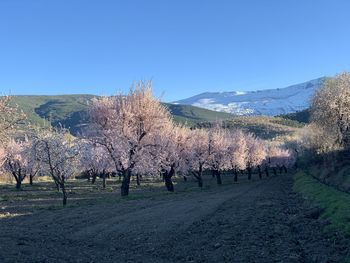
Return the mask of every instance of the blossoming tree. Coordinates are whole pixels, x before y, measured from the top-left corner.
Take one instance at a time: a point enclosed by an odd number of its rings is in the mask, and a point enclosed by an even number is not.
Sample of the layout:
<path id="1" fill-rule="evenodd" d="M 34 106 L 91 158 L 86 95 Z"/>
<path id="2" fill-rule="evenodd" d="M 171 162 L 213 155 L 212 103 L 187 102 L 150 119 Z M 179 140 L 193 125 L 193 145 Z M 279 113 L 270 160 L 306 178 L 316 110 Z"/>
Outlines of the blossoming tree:
<path id="1" fill-rule="evenodd" d="M 149 153 L 152 148 L 157 147 L 154 143 L 154 136 L 167 127 L 168 123 L 172 121 L 168 109 L 152 96 L 152 82 L 138 82 L 130 91 L 127 95 L 119 95 L 111 97 L 105 97 L 94 102 L 90 110 L 90 114 L 92 125 L 90 134 L 88 135 L 94 142 L 104 146 L 114 164 L 116 170 L 123 178 L 121 188 L 121 195 L 125 196 L 129 194 L 130 177 L 134 174 L 141 163 L 146 166 L 152 166 L 153 164 Z"/>
<path id="2" fill-rule="evenodd" d="M 72 176 L 75 170 L 77 159 L 79 153 L 79 149 L 78 145 L 75 140 L 65 129 L 52 129 L 48 130 L 43 130 L 39 132 L 35 141 L 34 146 L 36 150 L 38 158 L 42 165 L 42 170 L 49 173 L 54 181 L 57 188 L 61 190 L 63 195 L 63 205 L 66 205 L 67 201 L 66 180 Z"/>

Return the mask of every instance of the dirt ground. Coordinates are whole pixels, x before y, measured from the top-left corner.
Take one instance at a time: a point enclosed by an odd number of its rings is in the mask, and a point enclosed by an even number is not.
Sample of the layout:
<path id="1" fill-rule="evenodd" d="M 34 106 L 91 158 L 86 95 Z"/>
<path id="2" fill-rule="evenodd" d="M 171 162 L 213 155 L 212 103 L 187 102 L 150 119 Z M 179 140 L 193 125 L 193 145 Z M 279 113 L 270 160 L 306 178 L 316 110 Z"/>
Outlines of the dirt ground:
<path id="1" fill-rule="evenodd" d="M 329 222 L 319 218 L 320 210 L 309 206 L 303 199 L 292 190 L 293 181 L 291 175 L 281 175 L 251 182 L 211 187 L 207 187 L 201 191 L 188 189 L 172 194 L 155 193 L 125 200 L 117 199 L 115 192 L 109 192 L 97 199 L 93 193 L 85 200 L 79 203 L 73 199 L 79 200 L 79 195 L 72 194 L 69 202 L 74 204 L 63 209 L 58 206 L 47 206 L 33 205 L 36 201 L 20 200 L 13 202 L 4 199 L 0 204 L 3 213 L 18 215 L 0 218 L 0 262 L 341 262 L 350 257 L 350 239 L 339 233 L 323 230 Z M 45 198 L 41 197 L 39 202 L 45 204 Z"/>

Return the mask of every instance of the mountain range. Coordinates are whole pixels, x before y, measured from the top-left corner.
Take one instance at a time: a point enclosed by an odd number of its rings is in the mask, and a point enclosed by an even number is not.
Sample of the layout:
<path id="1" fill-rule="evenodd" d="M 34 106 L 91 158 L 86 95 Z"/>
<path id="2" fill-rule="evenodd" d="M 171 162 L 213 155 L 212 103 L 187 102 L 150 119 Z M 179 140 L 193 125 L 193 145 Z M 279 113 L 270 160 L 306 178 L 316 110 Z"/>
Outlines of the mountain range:
<path id="1" fill-rule="evenodd" d="M 186 123 L 190 125 L 206 125 L 205 123 L 221 120 L 233 120 L 240 121 L 239 116 L 246 117 L 263 115 L 272 116 L 283 115 L 283 119 L 288 119 L 299 122 L 308 122 L 309 114 L 308 110 L 310 98 L 326 79 L 324 77 L 284 88 L 257 91 L 239 92 L 208 92 L 197 95 L 190 98 L 177 101 L 173 103 L 164 103 L 168 108 L 172 115 L 174 120 L 179 123 Z M 71 95 L 55 95 L 57 96 L 33 95 L 13 96 L 13 100 L 26 114 L 30 122 L 34 124 L 59 126 L 60 125 L 70 129 L 73 135 L 80 132 L 82 127 L 88 124 L 88 117 L 87 110 L 92 99 L 98 97 L 94 95 L 80 94 L 73 94 Z M 284 121 L 275 119 L 268 119 L 272 123 Z M 248 119 L 242 119 L 243 123 L 247 123 Z M 248 121 L 257 122 L 256 118 Z M 242 127 L 242 123 L 237 126 Z M 283 123 L 288 125 L 291 123 Z"/>
<path id="2" fill-rule="evenodd" d="M 242 92 L 237 91 L 227 92 L 207 92 L 185 99 L 173 102 L 175 104 L 186 105 L 190 105 L 215 111 L 230 113 L 236 115 L 241 115 L 245 116 L 250 115 L 261 115 L 274 116 L 302 111 L 306 109 L 310 106 L 310 100 L 315 91 L 321 87 L 323 83 L 327 78 L 323 77 L 302 83 L 282 88 Z"/>
<path id="3" fill-rule="evenodd" d="M 25 112 L 30 123 L 34 124 L 45 125 L 50 124 L 54 126 L 59 126 L 61 125 L 69 129 L 74 135 L 80 132 L 82 127 L 83 127 L 89 122 L 87 111 L 90 103 L 92 99 L 98 97 L 98 96 L 84 94 L 74 94 L 70 95 L 58 95 L 54 96 L 36 95 L 29 95 L 13 96 L 13 101 L 19 108 Z M 220 120 L 226 120 L 232 118 L 232 114 L 213 111 L 188 105 L 179 105 L 164 103 L 168 108 L 172 115 L 174 120 L 179 123 L 187 123 L 191 125 L 198 123 Z"/>

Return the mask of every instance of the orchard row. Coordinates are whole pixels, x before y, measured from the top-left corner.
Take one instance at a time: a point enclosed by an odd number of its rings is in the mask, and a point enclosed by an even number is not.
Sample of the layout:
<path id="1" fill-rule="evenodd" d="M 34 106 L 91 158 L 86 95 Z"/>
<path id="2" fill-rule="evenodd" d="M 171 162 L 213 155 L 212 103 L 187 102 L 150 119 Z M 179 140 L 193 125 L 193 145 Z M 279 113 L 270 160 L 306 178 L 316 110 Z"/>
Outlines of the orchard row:
<path id="1" fill-rule="evenodd" d="M 278 168 L 286 170 L 295 163 L 295 156 L 288 150 L 256 137 L 250 133 L 245 133 L 240 130 L 229 130 L 224 128 L 218 123 L 209 129 L 193 129 L 175 124 L 167 108 L 152 96 L 151 83 L 140 82 L 126 95 L 121 95 L 100 98 L 93 101 L 89 109 L 90 122 L 79 137 L 72 137 L 64 128 L 54 129 L 34 128 L 20 136 L 16 124 L 24 117 L 18 110 L 9 106 L 7 97 L 0 102 L 1 129 L 0 138 L 3 145 L 0 149 L 0 161 L 4 170 L 16 179 L 16 188 L 20 188 L 23 180 L 28 177 L 31 183 L 37 174 L 49 174 L 59 190 L 63 192 L 63 205 L 67 202 L 66 180 L 71 177 L 79 171 L 88 175 L 94 181 L 98 175 L 102 175 L 104 187 L 107 175 L 113 173 L 118 175 L 122 178 L 121 189 L 121 196 L 129 195 L 129 188 L 132 176 L 163 176 L 166 188 L 170 191 L 174 191 L 173 178 L 177 173 L 187 177 L 192 176 L 197 180 L 199 188 L 203 186 L 203 171 L 211 171 L 216 178 L 218 185 L 222 183 L 221 174 L 225 171 L 231 171 L 236 182 L 239 171 L 246 170 L 250 180 L 253 168 L 257 171 L 261 179 L 263 171 L 268 173 L 269 168 Z"/>

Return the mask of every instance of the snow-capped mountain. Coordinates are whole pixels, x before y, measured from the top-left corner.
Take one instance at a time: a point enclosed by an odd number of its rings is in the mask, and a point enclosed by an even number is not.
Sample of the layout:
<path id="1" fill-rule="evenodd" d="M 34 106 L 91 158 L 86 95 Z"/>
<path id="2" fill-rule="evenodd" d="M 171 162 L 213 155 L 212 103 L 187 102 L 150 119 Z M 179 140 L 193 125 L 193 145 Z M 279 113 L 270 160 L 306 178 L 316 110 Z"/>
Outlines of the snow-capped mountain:
<path id="1" fill-rule="evenodd" d="M 311 97 L 327 78 L 323 77 L 320 78 L 283 88 L 263 90 L 243 92 L 236 91 L 230 92 L 207 92 L 185 99 L 174 102 L 174 103 L 179 104 L 191 105 L 217 111 L 232 113 L 238 115 L 268 115 L 272 116 L 295 112 L 303 110 L 309 107 Z"/>

